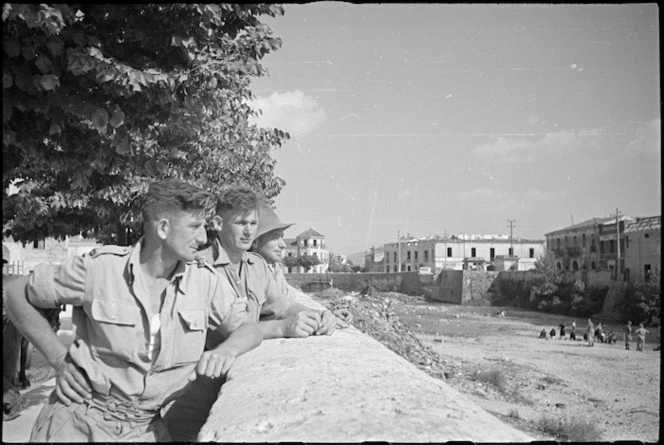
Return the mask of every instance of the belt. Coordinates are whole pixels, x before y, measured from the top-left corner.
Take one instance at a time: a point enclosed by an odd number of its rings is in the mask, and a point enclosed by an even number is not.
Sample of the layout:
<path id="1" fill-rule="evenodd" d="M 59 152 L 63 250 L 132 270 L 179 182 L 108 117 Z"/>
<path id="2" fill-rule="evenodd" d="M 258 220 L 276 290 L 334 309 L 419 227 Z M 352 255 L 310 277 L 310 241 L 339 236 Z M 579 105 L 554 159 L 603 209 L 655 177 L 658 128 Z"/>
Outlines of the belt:
<path id="1" fill-rule="evenodd" d="M 134 402 L 128 401 L 122 401 L 112 397 L 95 394 L 92 399 L 85 399 L 85 403 L 89 408 L 93 408 L 103 413 L 104 419 L 109 420 L 113 419 L 141 423 L 150 423 L 159 414 L 159 410 L 148 410 L 135 406 Z"/>

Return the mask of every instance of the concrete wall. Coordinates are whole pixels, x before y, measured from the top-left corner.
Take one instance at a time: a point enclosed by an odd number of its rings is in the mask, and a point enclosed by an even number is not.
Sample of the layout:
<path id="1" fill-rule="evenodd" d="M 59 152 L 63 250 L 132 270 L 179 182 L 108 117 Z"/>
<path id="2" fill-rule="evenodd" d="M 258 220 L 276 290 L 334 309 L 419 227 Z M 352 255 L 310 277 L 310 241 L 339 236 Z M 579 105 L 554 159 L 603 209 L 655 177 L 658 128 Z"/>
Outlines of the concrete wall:
<path id="1" fill-rule="evenodd" d="M 400 273 L 340 273 L 318 274 L 294 274 L 296 273 L 285 274 L 287 282 L 293 286 L 305 289 L 308 283 L 318 280 L 332 280 L 334 287 L 346 291 L 360 291 L 369 283 L 373 280 L 378 281 L 393 281 L 398 280 L 400 283 L 398 291 L 407 294 L 422 294 L 422 287 L 418 272 L 402 272 Z"/>
<path id="2" fill-rule="evenodd" d="M 266 340 L 258 347 L 236 360 L 198 437 L 198 441 L 244 442 L 347 442 L 358 443 L 366 441 L 411 442 L 442 442 L 463 440 L 477 442 L 530 442 L 534 439 L 506 424 L 473 403 L 443 381 L 431 377 L 375 340 L 352 327 L 329 336 L 314 336 L 303 339 L 280 339 Z"/>

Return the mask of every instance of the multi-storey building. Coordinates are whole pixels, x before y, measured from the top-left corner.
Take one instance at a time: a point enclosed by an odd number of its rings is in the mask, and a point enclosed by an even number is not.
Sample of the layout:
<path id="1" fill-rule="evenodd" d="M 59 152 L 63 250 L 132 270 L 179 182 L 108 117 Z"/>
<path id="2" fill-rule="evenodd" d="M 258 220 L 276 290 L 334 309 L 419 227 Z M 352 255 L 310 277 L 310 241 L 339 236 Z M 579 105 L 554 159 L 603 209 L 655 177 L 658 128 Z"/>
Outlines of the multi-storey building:
<path id="1" fill-rule="evenodd" d="M 458 270 L 480 269 L 479 270 L 495 269 L 497 265 L 511 264 L 513 270 L 527 270 L 533 268 L 535 263 L 544 253 L 544 240 L 530 240 L 514 238 L 510 239 L 507 235 L 464 235 L 434 236 L 422 238 L 404 239 L 399 242 L 384 244 L 384 272 L 411 271 L 429 267 L 433 271 L 438 272 L 445 269 Z"/>
<path id="2" fill-rule="evenodd" d="M 647 281 L 653 271 L 661 269 L 661 216 L 637 218 L 626 225 L 624 232 L 625 236 L 624 265 L 624 275 L 626 280 L 635 281 Z"/>
<path id="3" fill-rule="evenodd" d="M 88 252 L 94 248 L 102 245 L 95 240 L 77 235 L 75 236 L 67 237 L 63 240 L 58 240 L 54 238 L 47 238 L 31 243 L 26 243 L 16 242 L 9 238 L 5 238 L 2 243 L 3 273 L 22 275 L 32 271 L 36 265 L 43 263 L 58 264 L 67 258 L 76 255 L 80 255 Z"/>
<path id="4" fill-rule="evenodd" d="M 546 233 L 547 249 L 555 253 L 557 257 L 558 269 L 566 271 L 591 270 L 616 270 L 619 266 L 622 271 L 622 264 L 617 264 L 619 248 L 624 253 L 624 233 L 625 223 L 633 220 L 631 216 L 621 215 L 616 223 L 616 217 L 593 218 L 565 228 Z"/>
<path id="5" fill-rule="evenodd" d="M 309 269 L 308 273 L 324 273 L 328 267 L 330 259 L 330 252 L 325 246 L 325 236 L 310 228 L 298 235 L 293 239 L 284 239 L 286 246 L 284 255 L 296 258 L 302 256 L 307 255 L 316 256 L 321 263 Z M 299 267 L 290 271 L 302 273 L 305 272 L 304 268 Z"/>

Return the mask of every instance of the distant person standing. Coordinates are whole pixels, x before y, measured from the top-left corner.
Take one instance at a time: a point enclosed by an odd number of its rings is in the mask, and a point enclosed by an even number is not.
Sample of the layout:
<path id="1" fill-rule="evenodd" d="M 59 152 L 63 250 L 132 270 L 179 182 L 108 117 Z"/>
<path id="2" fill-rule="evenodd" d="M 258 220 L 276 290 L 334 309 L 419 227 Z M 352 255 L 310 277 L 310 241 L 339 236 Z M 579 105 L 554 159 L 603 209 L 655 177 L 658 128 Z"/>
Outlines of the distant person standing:
<path id="1" fill-rule="evenodd" d="M 563 322 L 559 325 L 560 331 L 560 338 L 561 340 L 566 338 L 566 331 L 565 333 L 566 326 L 564 322 Z"/>
<path id="2" fill-rule="evenodd" d="M 556 331 L 555 328 L 552 328 L 550 332 L 550 336 L 552 340 L 555 339 L 556 335 Z"/>
<path id="3" fill-rule="evenodd" d="M 624 328 L 625 349 L 628 350 L 630 349 L 630 343 L 632 336 L 632 330 L 631 321 L 628 321 Z"/>
<path id="4" fill-rule="evenodd" d="M 575 341 L 576 339 L 576 332 L 575 334 L 576 325 L 575 321 L 573 321 L 571 326 L 570 339 L 571 341 Z"/>
<path id="5" fill-rule="evenodd" d="M 649 331 L 645 329 L 643 324 L 641 323 L 638 328 L 635 332 L 637 336 L 637 351 L 643 351 L 643 349 L 645 342 L 646 336 L 649 332 Z"/>
<path id="6" fill-rule="evenodd" d="M 594 346 L 594 338 L 595 332 L 594 325 L 591 319 L 592 318 L 588 318 L 587 338 L 588 342 L 588 346 Z"/>

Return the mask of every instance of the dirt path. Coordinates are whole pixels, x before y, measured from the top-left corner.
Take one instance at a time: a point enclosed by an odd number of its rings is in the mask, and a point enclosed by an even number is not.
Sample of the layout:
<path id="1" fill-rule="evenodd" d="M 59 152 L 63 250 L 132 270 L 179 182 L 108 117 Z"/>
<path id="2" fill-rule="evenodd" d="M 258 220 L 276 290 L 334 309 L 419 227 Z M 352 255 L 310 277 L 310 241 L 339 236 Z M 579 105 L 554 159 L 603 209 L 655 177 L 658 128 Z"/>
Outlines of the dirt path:
<path id="1" fill-rule="evenodd" d="M 653 351 L 660 333 L 651 333 L 644 351 L 625 350 L 621 334 L 616 345 L 598 343 L 589 348 L 584 341 L 544 340 L 537 338 L 542 328 L 549 330 L 563 321 L 570 325 L 572 318 L 506 308 L 484 308 L 437 304 L 405 304 L 393 307 L 401 321 L 424 343 L 432 346 L 453 372 L 447 381 L 488 411 L 529 432 L 539 424 L 542 417 L 583 421 L 595 427 L 602 441 L 631 440 L 657 442 L 659 438 L 660 409 L 660 351 Z M 577 332 L 587 326 L 586 320 L 576 319 Z M 506 318 L 495 317 L 495 311 L 507 310 Z M 616 330 L 620 326 L 608 326 Z"/>

